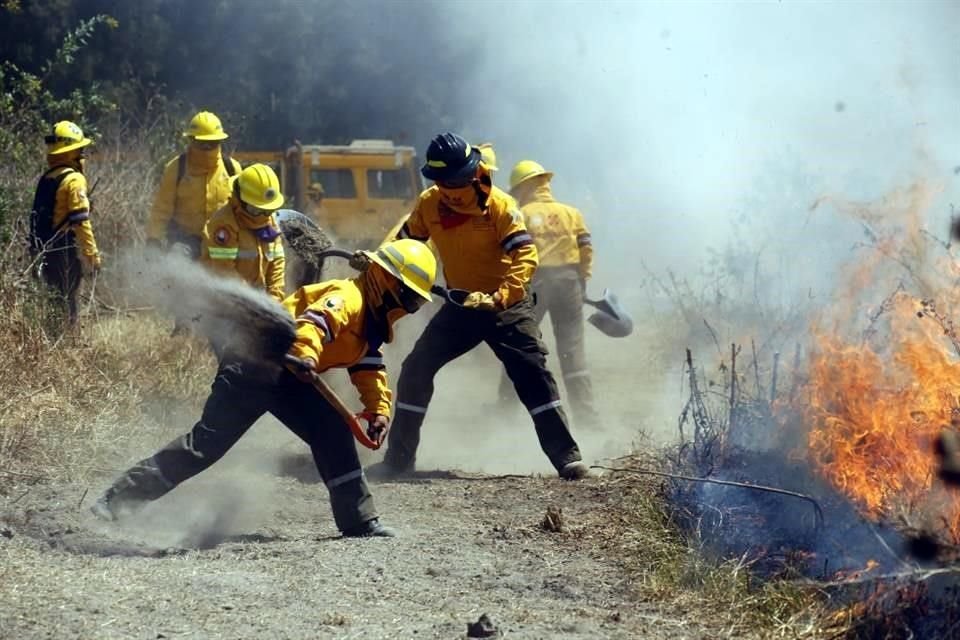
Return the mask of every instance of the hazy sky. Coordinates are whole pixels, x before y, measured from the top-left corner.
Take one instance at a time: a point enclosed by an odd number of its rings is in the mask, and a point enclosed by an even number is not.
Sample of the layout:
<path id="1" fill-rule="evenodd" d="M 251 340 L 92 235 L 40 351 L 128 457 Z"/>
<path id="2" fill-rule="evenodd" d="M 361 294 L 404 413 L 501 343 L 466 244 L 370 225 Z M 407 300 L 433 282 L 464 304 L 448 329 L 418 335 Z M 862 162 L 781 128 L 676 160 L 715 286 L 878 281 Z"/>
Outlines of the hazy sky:
<path id="1" fill-rule="evenodd" d="M 467 136 L 476 141 L 495 141 L 503 170 L 497 180 L 504 185 L 513 162 L 529 156 L 556 171 L 555 192 L 583 208 L 611 255 L 635 255 L 638 248 L 654 264 L 669 264 L 695 257 L 704 245 L 722 243 L 734 216 L 768 217 L 787 233 L 827 233 L 833 240 L 850 230 L 846 221 L 792 228 L 802 209 L 826 190 L 858 199 L 875 198 L 916 176 L 942 181 L 947 188 L 936 224 L 943 225 L 953 194 L 960 136 L 960 4 L 948 2 L 810 2 L 724 3 L 554 2 L 452 3 L 448 15 L 478 40 L 479 75 L 451 90 L 476 92 L 475 109 L 462 115 Z M 809 192 L 794 189 L 796 202 L 768 202 L 770 194 L 758 194 L 758 183 L 775 192 L 802 174 L 808 176 Z M 759 198 L 767 211 L 744 211 L 744 203 Z"/>

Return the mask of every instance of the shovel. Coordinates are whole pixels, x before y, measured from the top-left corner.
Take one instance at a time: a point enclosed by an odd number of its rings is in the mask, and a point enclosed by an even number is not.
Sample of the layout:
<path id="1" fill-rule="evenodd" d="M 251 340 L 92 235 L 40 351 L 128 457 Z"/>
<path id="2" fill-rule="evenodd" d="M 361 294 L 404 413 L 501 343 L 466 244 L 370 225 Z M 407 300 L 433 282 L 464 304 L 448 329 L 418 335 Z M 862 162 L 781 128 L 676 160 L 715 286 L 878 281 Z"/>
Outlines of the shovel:
<path id="1" fill-rule="evenodd" d="M 284 358 L 285 363 L 308 375 L 311 383 L 318 392 L 328 401 L 347 424 L 356 440 L 363 446 L 372 450 L 378 450 L 382 445 L 386 435 L 386 430 L 376 429 L 372 426 L 374 415 L 366 412 L 354 414 L 320 376 L 316 371 L 305 368 L 301 360 L 291 355 L 287 354 Z M 362 418 L 372 425 L 364 429 L 360 422 Z"/>
<path id="2" fill-rule="evenodd" d="M 633 321 L 629 314 L 624 310 L 615 294 L 605 288 L 600 299 L 593 300 L 585 297 L 584 303 L 593 307 L 598 310 L 590 316 L 587 321 L 596 327 L 607 336 L 617 338 L 628 337 L 633 332 Z"/>

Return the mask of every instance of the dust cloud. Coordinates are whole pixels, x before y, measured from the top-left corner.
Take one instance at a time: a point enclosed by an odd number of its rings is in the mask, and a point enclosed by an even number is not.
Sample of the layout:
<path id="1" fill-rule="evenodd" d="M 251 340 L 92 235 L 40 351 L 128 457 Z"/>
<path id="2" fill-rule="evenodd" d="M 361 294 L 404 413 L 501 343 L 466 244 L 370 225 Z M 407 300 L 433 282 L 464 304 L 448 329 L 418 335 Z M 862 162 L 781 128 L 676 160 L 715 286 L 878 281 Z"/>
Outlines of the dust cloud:
<path id="1" fill-rule="evenodd" d="M 524 158 L 536 159 L 555 173 L 554 195 L 582 209 L 595 237 L 596 267 L 590 293 L 613 287 L 635 317 L 637 332 L 626 340 L 609 339 L 586 326 L 588 351 L 603 431 L 576 433 L 588 460 L 621 453 L 643 432 L 661 443 L 673 437 L 680 401 L 682 344 L 663 344 L 665 329 L 652 319 L 675 303 L 652 283 L 650 275 L 672 270 L 705 297 L 740 295 L 758 306 L 784 307 L 802 299 L 829 306 L 837 276 L 863 231 L 855 221 L 813 204 L 830 195 L 844 201 L 871 201 L 919 178 L 940 186 L 926 223 L 935 234 L 945 236 L 950 203 L 957 200 L 958 82 L 949 62 L 960 55 L 960 7 L 950 2 L 742 3 L 529 2 L 435 5 L 418 26 L 430 34 L 431 56 L 413 46 L 395 53 L 426 74 L 441 74 L 458 100 L 442 99 L 452 109 L 428 132 L 419 125 L 411 142 L 422 152 L 433 132 L 452 128 L 475 142 L 492 141 L 498 154 L 497 184 L 506 188 L 511 165 Z M 482 345 L 441 371 L 423 435 L 420 465 L 504 472 L 549 471 L 523 409 L 496 405 L 500 366 Z M 402 321 L 396 343 L 385 348 L 394 387 L 401 363 L 424 325 L 424 316 Z M 378 2 L 359 4 L 343 38 L 377 35 Z M 384 132 L 409 130 L 386 116 Z M 370 79 L 360 73 L 354 81 L 361 86 Z M 339 375 L 341 394 L 351 393 Z"/>
<path id="2" fill-rule="evenodd" d="M 592 294 L 611 286 L 637 318 L 638 334 L 625 341 L 606 339 L 587 326 L 590 364 L 604 421 L 623 449 L 640 427 L 657 440 L 671 439 L 681 403 L 680 365 L 684 343 L 663 345 L 667 332 L 651 319 L 675 304 L 651 281 L 650 272 L 662 276 L 668 268 L 706 300 L 731 297 L 746 309 L 785 309 L 802 302 L 815 307 L 831 305 L 842 265 L 855 257 L 862 226 L 826 206 L 812 206 L 831 194 L 847 202 L 872 201 L 920 178 L 940 186 L 925 223 L 934 234 L 945 237 L 951 202 L 957 201 L 956 152 L 960 123 L 956 115 L 960 86 L 948 63 L 960 53 L 956 5 L 944 3 L 565 3 L 515 2 L 458 6 L 456 22 L 481 35 L 470 83 L 488 90 L 457 117 L 468 140 L 494 142 L 501 170 L 495 180 L 505 188 L 511 166 L 520 159 L 533 158 L 555 172 L 554 195 L 583 209 L 597 246 Z M 460 431 L 489 434 L 487 449 L 471 448 L 456 460 L 476 466 L 519 467 L 516 451 L 531 452 L 531 461 L 542 465 L 527 417 L 520 415 L 505 426 L 472 408 L 494 399 L 496 363 L 489 357 L 476 357 L 442 375 L 424 434 L 424 458 L 440 463 L 454 454 Z M 595 449 L 592 434 L 579 433 L 587 459 L 609 454 L 602 435 Z M 715 354 L 708 333 L 699 325 L 699 342 Z M 653 355 L 665 348 L 674 350 L 659 361 Z M 523 446 L 500 446 L 523 438 Z M 720 342 L 744 336 L 720 335 Z M 469 428 L 458 425 L 469 414 Z"/>

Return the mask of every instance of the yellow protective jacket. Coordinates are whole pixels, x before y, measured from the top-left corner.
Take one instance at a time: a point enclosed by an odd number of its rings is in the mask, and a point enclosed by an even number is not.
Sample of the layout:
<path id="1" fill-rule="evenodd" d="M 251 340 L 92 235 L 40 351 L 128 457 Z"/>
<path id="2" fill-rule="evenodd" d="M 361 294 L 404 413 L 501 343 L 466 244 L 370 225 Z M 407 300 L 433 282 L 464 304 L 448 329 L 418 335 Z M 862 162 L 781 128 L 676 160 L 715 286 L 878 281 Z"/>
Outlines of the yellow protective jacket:
<path id="1" fill-rule="evenodd" d="M 593 251 L 591 236 L 580 211 L 575 208 L 558 202 L 553 198 L 549 184 L 542 184 L 536 188 L 530 201 L 523 204 L 521 210 L 524 215 L 527 227 L 533 238 L 537 248 L 541 267 L 555 267 L 576 265 L 582 279 L 589 279 L 592 273 Z"/>
<path id="2" fill-rule="evenodd" d="M 147 225 L 147 239 L 160 241 L 168 238 L 168 232 L 172 222 L 180 233 L 197 238 L 201 237 L 204 226 L 209 217 L 227 202 L 231 194 L 230 176 L 224 165 L 224 161 L 219 149 L 205 152 L 189 146 L 185 152 L 186 160 L 183 174 L 178 182 L 180 171 L 180 156 L 175 157 L 166 164 Z M 241 171 L 238 161 L 230 159 L 234 176 Z"/>
<path id="3" fill-rule="evenodd" d="M 332 368 L 347 368 L 351 381 L 357 389 L 365 411 L 390 417 L 392 395 L 389 387 L 380 343 L 384 337 L 372 335 L 372 328 L 367 326 L 369 319 L 362 290 L 357 280 L 333 280 L 302 287 L 282 302 L 296 320 L 296 340 L 289 353 L 300 358 L 313 358 L 318 364 L 318 370 L 322 372 Z"/>
<path id="4" fill-rule="evenodd" d="M 500 292 L 503 307 L 511 306 L 525 297 L 531 278 L 538 265 L 537 250 L 525 225 L 523 216 L 510 196 L 497 187 L 487 184 L 488 193 L 484 207 L 471 214 L 457 213 L 443 203 L 439 188 L 435 185 L 421 193 L 414 210 L 398 234 L 397 238 L 411 238 L 423 241 L 432 240 L 442 263 L 447 287 L 490 293 Z"/>
<path id="5" fill-rule="evenodd" d="M 99 253 L 90 219 L 91 208 L 87 192 L 87 182 L 84 174 L 71 167 L 61 165 L 57 167 L 55 158 L 47 158 L 51 167 L 44 176 L 52 178 L 64 176 L 57 189 L 54 206 L 53 229 L 65 228 L 73 233 L 75 243 L 79 252 L 88 259 L 94 259 Z"/>
<path id="6" fill-rule="evenodd" d="M 234 198 L 211 216 L 204 227 L 201 250 L 201 260 L 217 273 L 237 276 L 256 288 L 261 288 L 278 300 L 284 300 L 284 278 L 285 256 L 280 229 L 272 216 L 263 220 L 260 226 L 255 228 L 247 221 L 251 219 L 242 210 Z"/>

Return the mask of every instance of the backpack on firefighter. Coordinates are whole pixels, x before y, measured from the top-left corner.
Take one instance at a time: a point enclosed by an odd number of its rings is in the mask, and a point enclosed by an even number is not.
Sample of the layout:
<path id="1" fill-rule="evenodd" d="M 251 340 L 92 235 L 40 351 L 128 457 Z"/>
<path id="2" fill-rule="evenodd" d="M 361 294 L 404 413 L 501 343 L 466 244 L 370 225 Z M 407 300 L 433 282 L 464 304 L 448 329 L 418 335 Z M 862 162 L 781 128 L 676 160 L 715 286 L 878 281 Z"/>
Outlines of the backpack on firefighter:
<path id="1" fill-rule="evenodd" d="M 28 249 L 32 258 L 36 258 L 46 252 L 65 247 L 68 234 L 61 232 L 70 220 L 66 219 L 58 225 L 54 225 L 55 209 L 57 192 L 64 179 L 76 170 L 66 165 L 59 165 L 51 168 L 42 175 L 38 183 L 29 222 L 30 226 L 28 236 Z"/>

